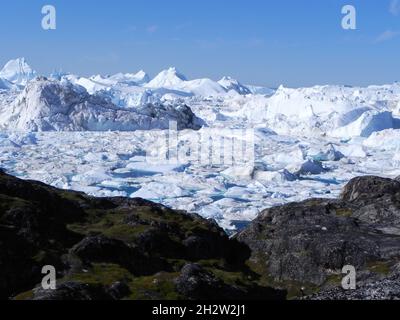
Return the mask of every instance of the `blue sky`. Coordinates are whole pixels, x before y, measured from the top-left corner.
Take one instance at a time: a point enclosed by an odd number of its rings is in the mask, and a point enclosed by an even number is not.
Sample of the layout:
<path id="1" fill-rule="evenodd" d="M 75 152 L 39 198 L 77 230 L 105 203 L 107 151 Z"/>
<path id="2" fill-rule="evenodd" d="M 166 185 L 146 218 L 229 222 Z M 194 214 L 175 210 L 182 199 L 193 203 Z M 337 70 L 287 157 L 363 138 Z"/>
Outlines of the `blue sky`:
<path id="1" fill-rule="evenodd" d="M 216 80 L 226 74 L 239 79 L 243 82 L 271 86 L 305 86 L 317 84 L 339 84 L 360 85 L 390 83 L 400 79 L 400 0 L 191 0 L 79 0 L 50 0 L 46 1 L 30 0 L 2 0 L 0 6 L 0 64 L 23 55 L 38 72 L 45 74 L 57 68 L 84 75 L 95 74 L 112 74 L 120 71 L 133 72 L 143 69 L 153 76 L 159 71 L 170 66 L 175 66 L 190 78 L 209 77 Z M 57 10 L 57 30 L 45 31 L 41 29 L 41 7 L 46 4 L 54 5 Z M 341 8 L 348 3 L 357 8 L 357 30 L 342 30 L 341 25 Z"/>

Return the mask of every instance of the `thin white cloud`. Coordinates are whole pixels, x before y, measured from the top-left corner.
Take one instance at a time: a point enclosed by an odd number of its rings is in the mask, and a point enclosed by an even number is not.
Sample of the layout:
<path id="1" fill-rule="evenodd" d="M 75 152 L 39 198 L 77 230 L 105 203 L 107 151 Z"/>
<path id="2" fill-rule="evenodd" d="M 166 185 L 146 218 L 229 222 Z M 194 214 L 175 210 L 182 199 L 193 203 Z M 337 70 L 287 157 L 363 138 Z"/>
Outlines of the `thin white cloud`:
<path id="1" fill-rule="evenodd" d="M 183 23 L 175 26 L 175 30 L 179 31 L 184 30 L 192 26 L 192 24 L 190 23 Z"/>
<path id="2" fill-rule="evenodd" d="M 379 43 L 391 40 L 399 36 L 400 36 L 400 31 L 387 30 L 382 33 L 375 39 L 375 43 Z"/>
<path id="3" fill-rule="evenodd" d="M 131 25 L 127 27 L 126 30 L 126 31 L 131 32 L 137 31 L 138 27 L 137 29 L 137 26 Z"/>
<path id="4" fill-rule="evenodd" d="M 398 16 L 400 13 L 400 0 L 391 0 L 389 8 L 389 12 L 393 15 Z"/>
<path id="5" fill-rule="evenodd" d="M 264 45 L 265 45 L 265 40 L 260 38 L 252 38 L 248 41 L 248 45 L 251 47 L 260 47 Z"/>
<path id="6" fill-rule="evenodd" d="M 153 33 L 157 32 L 158 28 L 158 26 L 156 25 L 152 25 L 148 27 L 147 28 L 147 32 L 149 33 Z"/>

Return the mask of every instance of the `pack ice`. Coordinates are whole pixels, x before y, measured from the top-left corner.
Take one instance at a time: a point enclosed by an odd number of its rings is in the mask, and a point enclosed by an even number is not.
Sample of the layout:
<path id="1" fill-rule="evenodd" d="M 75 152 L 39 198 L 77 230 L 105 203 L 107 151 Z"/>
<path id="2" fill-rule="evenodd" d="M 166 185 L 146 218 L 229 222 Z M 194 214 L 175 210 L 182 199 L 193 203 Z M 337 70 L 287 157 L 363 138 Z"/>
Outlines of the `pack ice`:
<path id="1" fill-rule="evenodd" d="M 363 87 L 337 86 L 318 86 L 307 88 L 269 88 L 244 84 L 228 76 L 217 81 L 206 78 L 190 80 L 175 68 L 166 69 L 152 78 L 144 71 L 82 77 L 72 74 L 56 73 L 47 77 L 37 75 L 24 58 L 9 61 L 0 73 L 0 166 L 10 173 L 20 177 L 39 180 L 62 188 L 83 191 L 95 196 L 121 196 L 140 197 L 159 202 L 174 208 L 188 210 L 216 220 L 227 230 L 233 230 L 256 217 L 259 211 L 269 207 L 312 197 L 336 197 L 345 183 L 355 176 L 374 175 L 393 177 L 400 175 L 400 83 Z M 227 141 L 252 142 L 250 162 L 238 163 L 239 152 L 234 152 L 229 158 L 221 152 Z M 242 139 L 243 132 L 252 136 L 251 140 Z M 154 160 L 154 155 L 165 155 Z"/>

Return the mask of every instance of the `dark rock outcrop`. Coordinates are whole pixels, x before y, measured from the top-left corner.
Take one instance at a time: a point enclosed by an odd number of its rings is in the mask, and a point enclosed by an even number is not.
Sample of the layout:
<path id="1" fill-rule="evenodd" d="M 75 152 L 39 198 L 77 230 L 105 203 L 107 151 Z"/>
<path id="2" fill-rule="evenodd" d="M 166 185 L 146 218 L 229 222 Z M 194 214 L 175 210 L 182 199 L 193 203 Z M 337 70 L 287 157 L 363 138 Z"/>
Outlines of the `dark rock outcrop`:
<path id="1" fill-rule="evenodd" d="M 92 285 L 75 282 L 65 282 L 58 286 L 57 290 L 47 290 L 40 288 L 33 290 L 33 294 L 32 299 L 37 300 L 54 300 L 58 301 L 67 300 L 81 301 L 88 300 L 112 300 L 111 296 L 106 294 L 105 290 L 99 286 L 92 286 Z"/>
<path id="2" fill-rule="evenodd" d="M 222 299 L 228 299 L 232 291 L 228 282 L 237 279 L 235 291 L 259 298 L 257 292 L 267 289 L 260 286 L 245 263 L 250 255 L 249 248 L 236 240 L 230 239 L 218 225 L 197 215 L 171 209 L 142 199 L 114 198 L 94 198 L 81 193 L 56 189 L 41 183 L 17 179 L 0 171 L 0 275 L 0 299 L 71 300 L 160 299 L 187 299 L 196 297 L 198 289 L 177 291 L 176 279 L 184 279 L 185 275 L 180 271 L 185 264 L 197 262 L 206 273 L 199 273 L 201 286 L 212 292 L 218 291 Z M 43 290 L 40 285 L 43 277 L 42 268 L 48 265 L 54 266 L 57 272 L 57 290 Z"/>
<path id="3" fill-rule="evenodd" d="M 400 182 L 395 180 L 372 176 L 367 177 L 361 177 L 353 179 L 347 184 L 343 191 L 342 195 L 342 199 L 345 201 L 355 202 L 366 201 L 368 202 L 371 198 L 377 199 L 383 197 L 394 195 L 400 192 Z"/>
<path id="4" fill-rule="evenodd" d="M 137 247 L 127 245 L 122 241 L 108 238 L 101 235 L 99 236 L 91 236 L 84 239 L 73 247 L 69 252 L 80 258 L 86 265 L 89 264 L 99 262 L 113 263 L 121 266 L 127 269 L 134 275 L 150 275 L 159 271 L 168 270 L 168 266 L 166 262 L 159 258 L 152 258 L 147 255 L 145 250 L 142 250 Z"/>
<path id="5" fill-rule="evenodd" d="M 79 282 L 74 282 L 65 282 L 61 284 L 54 290 L 46 290 L 41 288 L 37 288 L 32 291 L 32 295 L 30 298 L 34 300 L 54 300 L 58 301 L 71 300 L 77 301 L 94 300 L 100 300 L 104 301 L 109 300 L 118 300 L 127 296 L 131 293 L 128 285 L 123 282 L 116 282 L 109 286 L 105 286 L 97 284 L 86 284 Z"/>
<path id="6" fill-rule="evenodd" d="M 179 277 L 176 281 L 176 284 L 178 292 L 192 300 L 217 299 L 221 296 L 230 296 L 232 293 L 234 297 L 240 294 L 239 290 L 233 287 L 230 287 L 210 273 L 205 270 L 198 264 L 189 264 L 184 266 Z"/>
<path id="7" fill-rule="evenodd" d="M 362 177 L 351 180 L 344 189 L 342 197 L 336 200 L 314 199 L 265 210 L 245 229 L 232 239 L 214 222 L 182 211 L 176 211 L 142 199 L 114 198 L 94 198 L 81 193 L 61 190 L 33 181 L 25 181 L 9 176 L 0 170 L 0 293 L 0 299 L 69 300 L 166 299 L 261 299 L 270 300 L 290 297 L 308 299 L 399 299 L 400 251 L 400 181 L 375 177 Z M 346 265 L 353 265 L 357 272 L 357 291 L 341 290 L 342 269 Z M 53 265 L 57 272 L 57 290 L 41 289 L 42 266 Z"/>
<path id="8" fill-rule="evenodd" d="M 351 180 L 345 188 L 341 200 L 314 199 L 264 210 L 250 226 L 236 237 L 252 249 L 251 263 L 254 269 L 264 277 L 269 279 L 273 286 L 294 289 L 294 294 L 298 295 L 327 288 L 341 285 L 342 268 L 347 265 L 355 266 L 360 281 L 376 281 L 382 278 L 382 272 L 390 274 L 400 257 L 400 183 L 394 180 L 368 176 Z"/>
<path id="9" fill-rule="evenodd" d="M 338 287 L 323 291 L 319 293 L 307 297 L 304 299 L 311 300 L 341 300 L 339 301 L 348 300 L 400 300 L 400 275 L 396 275 L 380 280 L 366 283 L 361 285 L 355 290 L 344 290 Z"/>
<path id="10" fill-rule="evenodd" d="M 229 300 L 248 300 L 252 299 L 261 300 L 281 300 L 285 299 L 286 291 L 280 290 L 275 290 L 271 288 L 264 288 L 256 286 L 252 288 L 244 288 L 237 285 L 225 283 L 210 272 L 206 271 L 204 268 L 197 264 L 187 264 L 182 269 L 180 275 L 176 280 L 176 287 L 179 293 L 191 300 L 220 300 L 224 297 L 228 297 Z"/>

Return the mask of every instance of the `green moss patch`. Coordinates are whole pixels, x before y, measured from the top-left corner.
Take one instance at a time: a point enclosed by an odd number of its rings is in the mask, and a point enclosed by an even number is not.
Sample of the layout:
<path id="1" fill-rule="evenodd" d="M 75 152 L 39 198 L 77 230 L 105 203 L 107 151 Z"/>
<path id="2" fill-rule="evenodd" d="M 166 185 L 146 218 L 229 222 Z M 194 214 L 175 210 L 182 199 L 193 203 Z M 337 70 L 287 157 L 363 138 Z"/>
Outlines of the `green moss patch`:
<path id="1" fill-rule="evenodd" d="M 373 262 L 369 262 L 367 265 L 368 270 L 375 273 L 383 275 L 387 275 L 390 274 L 391 270 L 391 267 L 389 263 L 384 261 L 377 261 Z"/>
<path id="2" fill-rule="evenodd" d="M 145 277 L 139 277 L 134 279 L 130 284 L 130 288 L 132 293 L 129 298 L 133 300 L 178 300 L 182 297 L 177 293 L 175 286 L 175 280 L 179 275 L 179 273 L 167 273 L 163 272 L 153 276 Z"/>
<path id="3" fill-rule="evenodd" d="M 101 263 L 103 264 L 93 264 L 92 268 L 86 272 L 77 273 L 67 276 L 59 282 L 74 281 L 79 282 L 85 284 L 92 285 L 96 285 L 109 286 L 116 282 L 121 281 L 132 281 L 133 277 L 127 270 L 118 265 Z"/>

